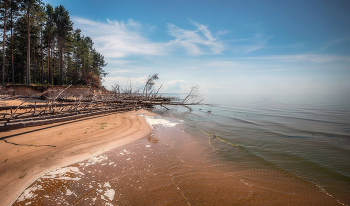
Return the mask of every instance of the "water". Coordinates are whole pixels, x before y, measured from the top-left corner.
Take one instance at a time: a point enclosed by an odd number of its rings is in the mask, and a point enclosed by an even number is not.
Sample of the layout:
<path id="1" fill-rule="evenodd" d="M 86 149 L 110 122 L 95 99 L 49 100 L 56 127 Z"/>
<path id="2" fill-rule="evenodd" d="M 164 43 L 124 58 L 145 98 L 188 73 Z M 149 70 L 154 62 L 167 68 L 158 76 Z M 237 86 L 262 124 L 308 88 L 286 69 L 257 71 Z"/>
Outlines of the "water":
<path id="1" fill-rule="evenodd" d="M 156 122 L 168 122 L 162 125 L 155 125 L 153 132 L 148 137 L 95 158 L 60 169 L 41 178 L 30 186 L 19 198 L 15 205 L 36 204 L 54 205 L 58 203 L 62 205 L 150 205 L 242 205 L 350 205 L 350 199 L 350 114 L 349 97 L 303 96 L 231 95 L 206 95 L 206 103 L 212 104 L 191 106 L 192 112 L 185 107 L 173 106 L 168 110 L 159 107 L 153 110 L 159 115 Z"/>
<path id="2" fill-rule="evenodd" d="M 222 155 L 229 160 L 247 168 L 257 168 L 280 171 L 318 188 L 324 193 L 333 197 L 341 203 L 350 205 L 350 164 L 348 160 L 350 156 L 350 102 L 348 97 L 326 96 L 294 96 L 240 95 L 210 95 L 206 101 L 214 104 L 206 106 L 200 105 L 192 107 L 193 111 L 191 112 L 184 108 L 177 108 L 164 112 L 165 116 L 170 113 L 176 117 L 185 121 L 185 131 L 206 138 L 211 138 L 212 148 L 218 151 L 218 155 Z"/>

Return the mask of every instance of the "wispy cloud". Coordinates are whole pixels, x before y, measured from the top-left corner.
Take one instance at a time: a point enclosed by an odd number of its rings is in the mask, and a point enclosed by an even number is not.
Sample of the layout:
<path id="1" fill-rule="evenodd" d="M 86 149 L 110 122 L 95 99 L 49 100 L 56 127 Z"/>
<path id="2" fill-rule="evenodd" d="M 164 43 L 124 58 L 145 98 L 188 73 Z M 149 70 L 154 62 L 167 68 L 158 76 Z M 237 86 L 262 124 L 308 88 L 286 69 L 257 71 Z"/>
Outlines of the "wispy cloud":
<path id="1" fill-rule="evenodd" d="M 141 88 L 145 83 L 147 79 L 147 76 L 138 77 L 134 77 L 130 78 L 125 76 L 108 76 L 104 78 L 104 85 L 108 88 L 106 89 L 111 89 L 113 85 L 117 84 L 122 88 L 127 88 L 130 86 L 130 82 L 132 87 L 132 88 L 137 89 L 137 88 Z"/>
<path id="2" fill-rule="evenodd" d="M 341 43 L 350 41 L 350 40 L 349 36 L 348 38 L 345 38 L 335 39 L 328 42 L 323 46 L 321 47 L 319 51 L 324 51 L 331 47 L 332 47 Z"/>
<path id="3" fill-rule="evenodd" d="M 174 24 L 168 23 L 168 34 L 176 38 L 168 42 L 154 42 L 146 38 L 145 30 L 150 31 L 154 29 L 154 26 L 144 25 L 138 21 L 130 19 L 126 22 L 107 19 L 107 22 L 99 22 L 77 17 L 73 17 L 74 25 L 76 28 L 80 28 L 83 32 L 92 38 L 95 44 L 95 48 L 107 58 L 121 58 L 133 55 L 163 55 L 167 53 L 167 49 L 179 46 L 185 48 L 188 54 L 196 56 L 206 54 L 220 54 L 224 49 L 224 43 L 217 38 L 213 36 L 208 27 L 195 21 L 189 20 L 196 28 L 195 30 L 187 30 L 180 28 Z M 228 32 L 224 31 L 216 34 L 218 36 Z"/>
<path id="4" fill-rule="evenodd" d="M 254 36 L 250 37 L 251 38 L 236 39 L 228 41 L 233 43 L 232 46 L 233 51 L 237 52 L 246 53 L 247 53 L 261 49 L 266 47 L 267 44 L 270 37 L 267 37 L 260 33 L 255 33 Z"/>
<path id="5" fill-rule="evenodd" d="M 149 40 L 142 35 L 141 30 L 142 25 L 140 22 L 134 21 L 130 18 L 127 22 L 121 21 L 113 21 L 107 20 L 107 22 L 99 22 L 81 18 L 73 17 L 74 27 L 82 29 L 83 33 L 88 34 L 93 40 L 95 44 L 95 48 L 107 58 L 117 58 L 124 57 L 132 55 L 161 55 L 163 52 L 163 48 L 164 44 L 160 43 L 156 43 Z"/>
<path id="6" fill-rule="evenodd" d="M 198 28 L 195 30 L 186 30 L 179 27 L 173 24 L 169 23 L 168 26 L 168 34 L 176 38 L 167 45 L 179 45 L 184 48 L 185 48 L 188 54 L 196 56 L 210 53 L 211 54 L 219 54 L 223 51 L 224 47 L 223 43 L 218 39 L 213 37 L 207 26 L 200 24 L 197 22 L 190 20 L 193 25 Z"/>
<path id="7" fill-rule="evenodd" d="M 204 60 L 203 65 L 211 67 L 225 68 L 227 67 L 231 68 L 239 66 L 239 63 L 234 61 L 222 61 L 219 60 L 215 61 L 205 61 Z"/>
<path id="8" fill-rule="evenodd" d="M 177 83 L 178 82 L 184 82 L 184 80 L 172 80 L 168 82 L 167 85 L 172 85 Z"/>
<path id="9" fill-rule="evenodd" d="M 162 92 L 179 92 L 181 91 L 183 86 L 184 86 L 185 80 L 181 80 L 177 79 L 175 80 L 171 80 L 168 82 L 164 84 L 163 83 Z"/>
<path id="10" fill-rule="evenodd" d="M 230 32 L 227 30 L 222 30 L 224 31 L 219 31 L 214 34 L 218 36 L 227 34 Z"/>
<path id="11" fill-rule="evenodd" d="M 350 57 L 346 56 L 327 55 L 311 54 L 300 54 L 296 55 L 277 55 L 265 56 L 253 57 L 239 58 L 235 58 L 233 59 L 250 60 L 272 60 L 284 62 L 308 62 L 323 63 L 337 61 L 350 61 Z"/>

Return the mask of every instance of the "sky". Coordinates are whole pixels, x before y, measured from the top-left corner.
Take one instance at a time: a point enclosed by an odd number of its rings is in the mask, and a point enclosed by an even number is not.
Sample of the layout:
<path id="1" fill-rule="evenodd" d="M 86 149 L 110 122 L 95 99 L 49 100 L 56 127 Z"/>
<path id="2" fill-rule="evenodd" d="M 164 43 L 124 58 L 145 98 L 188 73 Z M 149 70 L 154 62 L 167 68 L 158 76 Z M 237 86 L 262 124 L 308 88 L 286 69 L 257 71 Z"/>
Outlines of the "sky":
<path id="1" fill-rule="evenodd" d="M 130 80 L 134 87 L 142 87 L 148 76 L 158 72 L 157 88 L 162 84 L 161 93 L 187 93 L 192 86 L 199 85 L 201 93 L 219 94 L 327 94 L 334 93 L 350 96 L 350 1 L 346 0 L 239 0 L 122 0 L 42 0 L 46 4 L 57 6 L 62 5 L 68 10 L 75 29 L 80 28 L 83 35 L 91 37 L 96 50 L 103 55 L 108 64 L 104 69 L 109 73 L 102 83 L 109 89 L 115 84 L 128 85 Z"/>

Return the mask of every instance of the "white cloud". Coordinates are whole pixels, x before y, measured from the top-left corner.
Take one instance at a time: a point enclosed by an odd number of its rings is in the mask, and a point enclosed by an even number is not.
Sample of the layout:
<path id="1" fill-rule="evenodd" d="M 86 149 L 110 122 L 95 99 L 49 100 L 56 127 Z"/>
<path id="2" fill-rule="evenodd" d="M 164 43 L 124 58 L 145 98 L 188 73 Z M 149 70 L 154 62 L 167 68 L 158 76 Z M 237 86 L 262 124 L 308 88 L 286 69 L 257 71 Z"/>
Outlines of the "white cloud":
<path id="1" fill-rule="evenodd" d="M 140 22 L 138 21 L 136 22 L 131 19 L 129 19 L 128 22 L 128 24 L 132 26 L 137 27 L 141 26 Z"/>
<path id="2" fill-rule="evenodd" d="M 101 53 L 107 58 L 117 58 L 124 57 L 132 55 L 160 55 L 164 53 L 163 48 L 164 44 L 160 43 L 156 43 L 149 40 L 143 36 L 139 30 L 141 30 L 141 23 L 137 21 L 137 22 L 130 19 L 126 23 L 122 21 L 115 21 L 107 20 L 107 23 L 99 22 L 81 18 L 73 17 L 74 25 L 76 28 L 80 28 L 83 32 L 83 34 L 87 34 L 93 39 L 94 45 L 97 51 Z"/>
<path id="3" fill-rule="evenodd" d="M 247 53 L 261 49 L 266 47 L 267 42 L 270 37 L 266 37 L 260 33 L 256 33 L 253 37 L 248 38 L 238 39 L 227 41 L 234 43 L 232 47 L 234 52 Z"/>
<path id="4" fill-rule="evenodd" d="M 124 60 L 118 59 L 109 59 L 108 62 L 109 66 L 110 64 L 121 65 L 125 65 L 133 62 L 131 61 Z"/>
<path id="5" fill-rule="evenodd" d="M 168 26 L 168 34 L 176 38 L 176 39 L 172 41 L 167 45 L 179 45 L 186 49 L 188 54 L 196 56 L 206 54 L 206 53 L 219 54 L 223 51 L 224 47 L 223 43 L 217 39 L 213 37 L 211 33 L 206 26 L 198 23 L 194 21 L 190 20 L 192 24 L 196 26 L 198 30 L 187 30 L 180 28 L 173 24 L 169 23 Z"/>
<path id="6" fill-rule="evenodd" d="M 308 62 L 323 63 L 337 61 L 350 61 L 350 57 L 342 56 L 328 55 L 308 54 L 299 54 L 297 55 L 275 55 L 267 56 L 253 57 L 239 58 L 235 58 L 233 59 L 238 59 L 257 60 L 271 60 L 285 62 L 305 62 L 310 61 Z"/>
<path id="7" fill-rule="evenodd" d="M 186 49 L 187 53 L 191 55 L 216 54 L 220 54 L 224 49 L 223 43 L 209 31 L 208 26 L 203 25 L 191 20 L 189 21 L 197 28 L 194 30 L 186 30 L 178 27 L 170 23 L 168 25 L 168 34 L 176 38 L 168 42 L 155 42 L 147 38 L 145 33 L 146 33 L 154 29 L 155 27 L 130 19 L 125 22 L 107 19 L 107 22 L 100 22 L 82 18 L 74 17 L 72 18 L 75 28 L 79 28 L 83 31 L 82 33 L 92 38 L 96 50 L 104 55 L 106 59 L 111 60 L 118 58 L 123 58 L 131 56 L 148 56 L 153 55 L 155 56 L 167 54 L 169 49 L 173 49 L 179 46 Z"/>
<path id="8" fill-rule="evenodd" d="M 181 80 L 175 79 L 177 80 L 171 80 L 166 83 L 164 83 L 161 89 L 161 92 L 167 92 L 165 93 L 174 92 L 181 92 L 182 90 L 183 83 L 185 83 L 185 80 Z M 161 85 L 156 85 L 156 87 L 158 87 Z"/>
<path id="9" fill-rule="evenodd" d="M 113 70 L 109 72 L 109 75 L 118 74 L 125 73 L 129 73 L 132 71 L 129 69 L 123 69 L 117 68 L 113 68 Z"/>
<path id="10" fill-rule="evenodd" d="M 183 80 L 172 80 L 167 83 L 169 85 L 177 84 L 175 83 L 179 82 L 186 82 Z"/>
<path id="11" fill-rule="evenodd" d="M 221 36 L 219 35 L 224 35 L 230 32 L 226 30 L 222 30 L 224 31 L 219 31 L 215 33 L 216 35 Z"/>
<path id="12" fill-rule="evenodd" d="M 212 67 L 223 68 L 229 67 L 230 68 L 239 66 L 239 63 L 234 61 L 206 61 L 208 62 L 204 62 L 204 66 L 208 66 Z"/>
<path id="13" fill-rule="evenodd" d="M 111 89 L 113 85 L 117 84 L 122 88 L 126 88 L 130 86 L 130 82 L 131 82 L 131 86 L 135 89 L 143 87 L 146 81 L 148 76 L 138 77 L 131 77 L 131 78 L 123 76 L 108 76 L 104 78 L 104 82 L 103 84 L 107 89 Z"/>
<path id="14" fill-rule="evenodd" d="M 190 20 L 192 24 L 195 24 L 193 25 L 197 26 L 198 30 L 200 30 L 206 38 L 210 41 L 214 41 L 217 39 L 213 38 L 214 37 L 210 34 L 212 33 L 207 29 L 207 26 L 202 25 L 194 21 Z"/>
<path id="15" fill-rule="evenodd" d="M 322 47 L 321 47 L 319 51 L 324 51 L 331 47 L 335 46 L 336 45 L 341 44 L 341 43 L 350 41 L 350 40 L 349 36 L 348 38 L 335 39 L 328 42 Z"/>

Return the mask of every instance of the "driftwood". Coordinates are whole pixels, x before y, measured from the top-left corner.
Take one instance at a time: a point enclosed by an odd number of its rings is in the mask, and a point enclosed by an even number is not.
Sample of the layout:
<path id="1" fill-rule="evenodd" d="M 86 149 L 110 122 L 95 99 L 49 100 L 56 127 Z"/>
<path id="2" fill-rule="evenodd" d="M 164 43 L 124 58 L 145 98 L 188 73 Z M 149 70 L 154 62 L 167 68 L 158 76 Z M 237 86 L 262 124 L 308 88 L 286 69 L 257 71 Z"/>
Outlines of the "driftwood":
<path id="1" fill-rule="evenodd" d="M 72 120 L 80 118 L 108 113 L 134 110 L 144 108 L 152 108 L 157 105 L 169 110 L 168 105 L 178 105 L 186 107 L 191 111 L 193 110 L 188 106 L 198 104 L 203 100 L 197 101 L 196 100 L 199 96 L 197 94 L 198 90 L 198 86 L 194 87 L 182 102 L 178 101 L 171 101 L 175 98 L 167 97 L 163 97 L 158 94 L 160 87 L 153 95 L 151 91 L 155 91 L 152 87 L 157 76 L 150 76 L 141 94 L 139 91 L 142 89 L 135 89 L 134 91 L 130 88 L 124 90 L 124 92 L 120 92 L 120 88 L 117 84 L 113 92 L 108 93 L 96 92 L 97 91 L 92 92 L 88 88 L 78 99 L 68 98 L 70 97 L 60 98 L 60 97 L 68 88 L 63 89 L 55 98 L 46 101 L 46 103 L 38 103 L 35 99 L 35 103 L 29 104 L 29 100 L 37 97 L 45 95 L 48 91 L 31 96 L 21 104 L 17 106 L 0 106 L 0 131 L 10 130 L 25 127 L 42 125 Z M 23 104 L 27 102 L 27 106 Z"/>
<path id="2" fill-rule="evenodd" d="M 186 107 L 191 111 L 193 110 L 188 106 L 198 103 L 194 103 L 174 102 L 170 100 L 173 98 L 165 98 L 158 95 L 159 88 L 156 94 L 151 95 L 146 93 L 142 94 L 136 93 L 103 94 L 99 92 L 92 94 L 89 89 L 77 99 L 73 100 L 68 98 L 63 99 L 59 99 L 59 96 L 63 94 L 67 88 L 62 91 L 51 101 L 46 101 L 46 103 L 37 103 L 36 100 L 34 104 L 22 105 L 31 99 L 38 96 L 45 94 L 46 92 L 34 95 L 30 97 L 20 105 L 16 106 L 0 106 L 0 131 L 4 131 L 26 127 L 43 125 L 60 122 L 67 121 L 90 116 L 108 113 L 134 110 L 144 108 L 151 108 L 157 105 L 161 106 L 169 110 L 165 105 L 178 105 Z M 59 104 L 56 100 L 60 100 Z"/>

